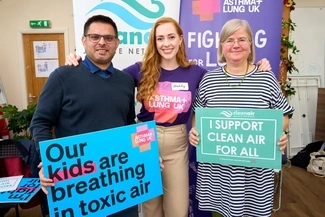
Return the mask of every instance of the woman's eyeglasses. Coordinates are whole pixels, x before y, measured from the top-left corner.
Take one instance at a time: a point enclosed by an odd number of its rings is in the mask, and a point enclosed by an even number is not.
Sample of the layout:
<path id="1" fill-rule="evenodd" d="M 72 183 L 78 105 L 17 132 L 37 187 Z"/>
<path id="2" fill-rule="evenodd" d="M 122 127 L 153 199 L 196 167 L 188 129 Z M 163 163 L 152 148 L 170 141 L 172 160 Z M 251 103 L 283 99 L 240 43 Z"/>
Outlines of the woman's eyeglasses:
<path id="1" fill-rule="evenodd" d="M 237 40 L 232 39 L 228 39 L 223 43 L 226 44 L 228 46 L 233 46 L 237 41 L 237 43 L 239 46 L 243 46 L 251 42 L 251 41 L 246 38 L 241 38 Z"/>

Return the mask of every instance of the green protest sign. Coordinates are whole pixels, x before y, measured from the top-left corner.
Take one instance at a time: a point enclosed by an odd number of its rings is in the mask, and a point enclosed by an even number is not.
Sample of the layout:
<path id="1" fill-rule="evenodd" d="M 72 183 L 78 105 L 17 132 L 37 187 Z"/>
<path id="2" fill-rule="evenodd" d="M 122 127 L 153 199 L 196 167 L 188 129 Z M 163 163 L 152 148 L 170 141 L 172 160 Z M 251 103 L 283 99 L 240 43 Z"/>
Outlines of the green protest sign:
<path id="1" fill-rule="evenodd" d="M 223 108 L 198 108 L 195 110 L 196 124 L 196 128 L 199 134 L 200 142 L 197 148 L 197 161 L 204 162 L 253 167 L 281 169 L 281 152 L 277 144 L 282 134 L 283 120 L 283 111 L 270 109 L 245 109 Z"/>

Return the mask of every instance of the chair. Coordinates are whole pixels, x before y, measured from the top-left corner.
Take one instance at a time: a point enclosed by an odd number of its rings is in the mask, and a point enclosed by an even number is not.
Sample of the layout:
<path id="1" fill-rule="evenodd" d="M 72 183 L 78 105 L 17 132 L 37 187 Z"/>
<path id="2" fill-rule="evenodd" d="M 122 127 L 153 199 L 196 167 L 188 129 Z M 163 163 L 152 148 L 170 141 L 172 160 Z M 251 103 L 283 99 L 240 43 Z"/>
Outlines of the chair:
<path id="1" fill-rule="evenodd" d="M 35 149 L 34 142 L 30 140 L 18 140 L 8 139 L 0 141 L 0 160 L 4 161 L 10 161 L 7 168 L 6 168 L 4 163 L 0 164 L 0 170 L 2 166 L 4 170 L 10 168 L 3 176 L 23 175 L 26 177 L 38 177 L 38 173 L 39 169 L 37 167 L 40 161 L 39 157 Z M 40 204 L 41 212 L 43 217 L 44 217 L 49 213 L 47 204 L 46 195 L 40 191 L 27 203 L 15 204 L 8 204 L 0 203 L 0 208 L 6 207 L 11 208 L 15 207 L 16 211 L 16 216 L 19 217 L 18 205 L 23 209 L 27 209 L 36 206 Z"/>
<path id="2" fill-rule="evenodd" d="M 274 199 L 277 193 L 278 197 L 277 200 L 278 202 L 276 207 L 274 206 L 272 210 L 274 212 L 278 211 L 279 209 L 280 211 L 281 205 L 282 189 L 282 170 L 274 170 L 275 174 L 275 182 Z M 275 199 L 274 201 L 276 201 Z"/>
<path id="3" fill-rule="evenodd" d="M 3 159 L 14 158 L 19 158 L 21 161 L 22 163 L 21 157 L 22 157 L 21 153 L 16 146 L 16 145 L 13 144 L 11 140 L 2 140 L 4 141 L 0 141 L 0 158 L 3 162 L 5 160 Z M 0 203 L 0 209 L 8 209 L 15 208 L 16 217 L 20 217 L 19 212 L 18 203 Z M 5 163 L 2 163 L 1 166 L 2 171 L 5 170 L 6 170 L 5 165 Z M 1 174 L 0 172 L 0 176 L 7 176 L 7 174 Z M 19 162 L 19 159 L 18 161 L 15 162 Z"/>
<path id="4" fill-rule="evenodd" d="M 16 217 L 17 217 L 21 216 L 19 215 L 19 211 L 18 204 L 12 203 L 0 203 L 0 209 L 7 209 L 7 207 L 9 212 L 9 209 L 14 208 L 15 208 Z"/>
<path id="5" fill-rule="evenodd" d="M 277 206 L 273 206 L 272 212 L 276 212 L 281 209 L 282 191 L 283 173 L 282 169 L 279 170 L 274 170 L 275 176 L 275 181 L 274 198 L 274 202 L 277 201 Z M 288 163 L 289 162 L 288 160 L 286 150 L 284 155 L 282 155 L 282 167 Z M 275 200 L 276 195 L 278 195 L 277 200 Z"/>

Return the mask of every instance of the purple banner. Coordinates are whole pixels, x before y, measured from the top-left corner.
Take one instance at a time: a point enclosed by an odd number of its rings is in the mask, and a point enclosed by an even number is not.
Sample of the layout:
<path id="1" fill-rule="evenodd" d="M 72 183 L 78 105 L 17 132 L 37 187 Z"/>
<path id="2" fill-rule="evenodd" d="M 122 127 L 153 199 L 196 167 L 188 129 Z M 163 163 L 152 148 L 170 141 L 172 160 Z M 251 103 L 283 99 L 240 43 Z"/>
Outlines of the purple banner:
<path id="1" fill-rule="evenodd" d="M 252 29 L 256 55 L 255 62 L 265 57 L 270 61 L 273 73 L 278 77 L 280 58 L 280 50 L 282 23 L 282 18 L 283 0 L 181 0 L 180 23 L 184 32 L 187 49 L 188 58 L 197 62 L 197 64 L 209 70 L 211 70 L 219 67 L 217 60 L 217 53 L 219 38 L 219 32 L 226 21 L 235 18 L 247 20 L 250 24 Z"/>
<path id="2" fill-rule="evenodd" d="M 219 40 L 219 33 L 223 25 L 230 19 L 237 18 L 247 20 L 252 28 L 255 47 L 255 52 L 256 56 L 255 61 L 265 58 L 269 60 L 274 73 L 277 78 L 279 73 L 282 20 L 283 0 L 181 0 L 180 19 L 180 23 L 183 30 L 187 48 L 187 52 L 188 58 L 197 62 L 197 64 L 209 70 L 215 69 L 219 67 L 217 60 L 217 52 Z M 196 157 L 196 149 L 190 146 L 189 160 L 190 190 L 190 198 L 189 217 L 211 217 L 211 212 L 203 212 L 198 210 L 198 203 L 195 197 L 197 168 Z"/>

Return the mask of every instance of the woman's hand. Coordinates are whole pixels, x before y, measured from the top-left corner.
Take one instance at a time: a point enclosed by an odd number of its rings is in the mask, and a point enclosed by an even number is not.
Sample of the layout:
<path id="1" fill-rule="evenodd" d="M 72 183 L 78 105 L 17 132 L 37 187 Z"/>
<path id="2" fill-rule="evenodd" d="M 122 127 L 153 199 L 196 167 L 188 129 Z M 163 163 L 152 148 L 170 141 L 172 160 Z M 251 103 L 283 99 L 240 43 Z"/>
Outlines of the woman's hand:
<path id="1" fill-rule="evenodd" d="M 77 55 L 73 53 L 70 53 L 66 58 L 66 60 L 65 65 L 74 66 L 78 66 L 79 64 L 79 62 L 77 62 L 81 60 L 81 56 Z"/>
<path id="2" fill-rule="evenodd" d="M 285 154 L 284 149 L 285 151 L 288 142 L 288 138 L 286 134 L 284 132 L 283 134 L 280 138 L 278 144 L 280 147 L 280 149 L 283 155 Z"/>
<path id="3" fill-rule="evenodd" d="M 258 66 L 258 70 L 261 71 L 270 71 L 272 70 L 271 66 L 269 62 L 266 58 L 264 58 L 262 59 L 255 64 Z"/>
<path id="4" fill-rule="evenodd" d="M 164 167 L 162 158 L 159 156 L 160 167 L 161 171 Z"/>
<path id="5" fill-rule="evenodd" d="M 189 138 L 190 144 L 196 147 L 196 146 L 199 142 L 199 139 L 198 134 L 195 128 L 193 126 L 189 132 Z"/>
<path id="6" fill-rule="evenodd" d="M 53 181 L 54 180 L 50 179 L 44 177 L 44 173 L 43 169 L 42 162 L 38 165 L 38 168 L 40 168 L 39 174 L 40 182 L 42 187 L 42 191 L 46 194 L 48 194 L 48 192 L 46 188 L 47 187 L 55 186 L 54 185 Z"/>

